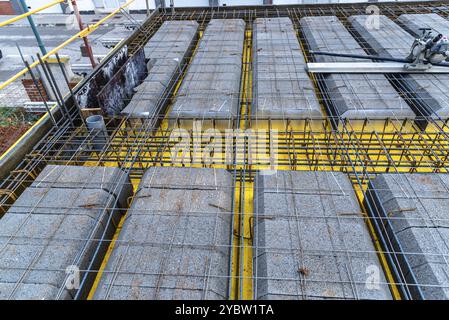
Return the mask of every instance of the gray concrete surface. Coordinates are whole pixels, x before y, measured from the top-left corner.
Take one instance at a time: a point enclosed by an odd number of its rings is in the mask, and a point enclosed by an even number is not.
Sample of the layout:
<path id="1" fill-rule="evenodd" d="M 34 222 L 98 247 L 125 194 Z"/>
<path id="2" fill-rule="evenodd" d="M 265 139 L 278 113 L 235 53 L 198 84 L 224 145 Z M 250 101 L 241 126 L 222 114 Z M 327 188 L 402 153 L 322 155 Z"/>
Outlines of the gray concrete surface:
<path id="1" fill-rule="evenodd" d="M 305 62 L 292 22 L 289 18 L 259 18 L 254 21 L 253 30 L 253 103 L 252 114 L 256 119 L 292 119 L 321 118 L 322 114 L 318 99 L 315 94 L 313 84 L 305 69 Z"/>
<path id="2" fill-rule="evenodd" d="M 387 235 L 395 248 L 402 247 L 402 252 L 407 260 L 409 265 L 403 261 L 399 266 L 408 283 L 412 283 L 414 276 L 421 291 L 424 299 L 449 299 L 449 281 L 447 274 L 449 263 L 449 218 L 446 211 L 449 206 L 449 175 L 445 174 L 380 174 L 372 182 L 373 187 L 388 218 L 392 230 Z M 419 298 L 415 292 L 413 298 Z"/>
<path id="3" fill-rule="evenodd" d="M 378 74 L 324 74 L 322 77 L 336 112 L 333 116 L 351 119 L 383 119 L 390 118 L 394 119 L 415 118 L 415 114 L 388 81 L 384 75 Z M 315 17 L 305 17 L 300 20 L 301 29 L 310 49 L 316 51 L 324 51 L 336 53 L 366 55 L 366 53 L 336 16 L 317 16 Z M 363 61 L 359 59 L 315 55 L 315 62 L 338 62 Z"/>
<path id="4" fill-rule="evenodd" d="M 226 299 L 228 291 L 231 225 L 232 187 L 232 174 L 222 169 L 169 167 L 151 167 L 145 174 L 137 191 L 118 239 L 95 293 L 94 299 L 155 299 L 159 300 L 198 299 Z"/>
<path id="5" fill-rule="evenodd" d="M 351 16 L 348 19 L 354 28 L 376 53 L 381 56 L 400 58 L 405 58 L 408 54 L 415 38 L 387 17 L 382 15 L 379 16 L 379 28 L 374 28 L 367 26 L 366 22 L 367 16 L 361 15 L 359 16 Z M 420 110 L 424 115 L 438 118 L 447 119 L 449 116 L 449 75 L 443 74 L 436 75 L 426 74 L 410 74 L 402 77 L 401 82 L 407 87 L 407 91 L 420 103 Z"/>
<path id="6" fill-rule="evenodd" d="M 260 174 L 256 175 L 254 206 L 256 217 L 254 223 L 254 235 L 257 247 L 253 249 L 254 259 L 253 273 L 255 278 L 255 299 L 391 299 L 391 295 L 380 264 L 350 181 L 346 174 L 339 172 L 279 171 L 275 174 L 265 176 Z M 378 288 L 365 286 L 369 275 L 368 268 L 375 268 L 379 271 Z"/>
<path id="7" fill-rule="evenodd" d="M 166 21 L 144 47 L 145 55 L 149 60 L 148 67 L 148 76 L 139 86 L 135 88 L 136 93 L 128 104 L 120 114 L 131 118 L 148 117 L 156 116 L 166 104 L 164 95 L 174 83 L 179 76 L 179 72 L 183 67 L 185 63 L 185 59 L 192 50 L 193 41 L 197 35 L 198 23 L 195 21 Z"/>
<path id="8" fill-rule="evenodd" d="M 422 37 L 422 30 L 418 30 L 421 28 L 431 28 L 434 34 L 442 33 L 444 35 L 449 36 L 449 21 L 441 16 L 435 13 L 428 14 L 406 14 L 400 15 L 396 20 L 401 23 L 408 32 L 417 37 Z"/>
<path id="9" fill-rule="evenodd" d="M 241 70 L 242 66 L 242 56 L 245 26 L 245 22 L 240 19 L 229 19 L 225 20 L 213 19 L 209 23 L 201 39 L 192 62 L 177 94 L 175 102 L 169 116 L 173 119 L 183 118 L 210 119 L 234 119 L 238 113 Z"/>
<path id="10" fill-rule="evenodd" d="M 41 173 L 33 184 L 24 191 L 0 221 L 0 299 L 71 299 L 77 293 L 76 289 L 66 288 L 66 268 L 72 265 L 79 268 L 82 281 L 92 261 L 92 269 L 97 271 L 109 242 L 100 243 L 98 256 L 93 255 L 104 232 L 106 240 L 111 239 L 123 211 L 119 207 L 126 207 L 126 200 L 131 194 L 132 190 L 129 180 L 120 169 L 109 167 L 87 167 L 57 166 L 49 165 Z M 92 284 L 95 273 L 90 272 L 80 294 L 86 295 Z M 121 180 L 125 185 L 119 194 L 115 187 Z M 115 207 L 116 193 L 119 200 Z"/>

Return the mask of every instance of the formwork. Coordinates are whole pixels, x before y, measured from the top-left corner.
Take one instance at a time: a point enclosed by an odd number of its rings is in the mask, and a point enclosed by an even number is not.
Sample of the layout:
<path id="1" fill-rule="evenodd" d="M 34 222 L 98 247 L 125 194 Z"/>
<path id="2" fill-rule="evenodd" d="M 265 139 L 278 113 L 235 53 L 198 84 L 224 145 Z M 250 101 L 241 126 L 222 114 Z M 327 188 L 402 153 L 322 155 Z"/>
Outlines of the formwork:
<path id="1" fill-rule="evenodd" d="M 288 17 L 282 18 L 255 18 L 253 29 L 253 105 L 252 110 L 253 124 L 257 127 L 259 123 L 269 119 L 281 122 L 284 128 L 287 118 L 293 121 L 308 119 L 321 118 L 322 114 L 318 99 L 315 94 L 313 84 L 305 68 L 305 62 L 292 22 Z"/>
<path id="2" fill-rule="evenodd" d="M 108 138 L 96 148 L 95 134 L 86 129 L 71 95 L 55 110 L 56 124 L 52 125 L 48 116 L 40 123 L 50 123 L 29 152 L 23 152 L 20 141 L 8 154 L 21 154 L 14 166 L 9 164 L 1 170 L 0 199 L 1 212 L 6 212 L 46 166 L 118 167 L 129 177 L 136 195 L 142 194 L 139 189 L 149 172 L 161 168 L 187 170 L 195 168 L 207 179 L 203 188 L 215 188 L 216 184 L 208 172 L 213 169 L 230 178 L 232 182 L 229 243 L 228 273 L 219 273 L 227 282 L 227 299 L 255 299 L 256 283 L 265 279 L 269 284 L 279 280 L 296 288 L 297 279 L 306 279 L 306 286 L 316 287 L 319 282 L 324 287 L 332 287 L 332 279 L 316 278 L 316 274 L 302 270 L 301 277 L 259 278 L 255 274 L 254 253 L 264 249 L 258 243 L 255 215 L 255 184 L 261 171 L 278 172 L 319 173 L 334 172 L 341 184 L 351 182 L 345 189 L 344 199 L 350 199 L 354 209 L 359 211 L 359 216 L 340 217 L 364 222 L 373 246 L 370 257 L 381 265 L 380 276 L 384 278 L 393 299 L 413 299 L 401 289 L 405 282 L 395 277 L 395 266 L 389 258 L 388 237 L 376 227 L 377 218 L 371 215 L 370 204 L 364 201 L 369 182 L 384 173 L 407 173 L 411 175 L 426 173 L 448 174 L 449 137 L 446 120 L 424 115 L 401 119 L 389 118 L 372 120 L 369 116 L 355 121 L 328 112 L 333 104 L 332 97 L 321 75 L 309 74 L 322 114 L 322 118 L 306 119 L 300 124 L 285 116 L 286 122 L 280 125 L 269 119 L 263 126 L 255 126 L 252 113 L 254 80 L 253 26 L 256 18 L 290 18 L 306 63 L 314 60 L 300 22 L 303 17 L 322 16 L 336 16 L 366 53 L 373 53 L 372 48 L 351 23 L 348 17 L 366 14 L 366 6 L 361 4 L 260 6 L 256 7 L 196 8 L 178 8 L 174 11 L 161 9 L 156 11 L 88 77 L 75 90 L 74 95 L 84 88 L 120 50 L 125 49 L 131 57 L 142 49 L 165 21 L 197 21 L 199 38 L 192 41 L 192 53 L 188 54 L 180 76 L 176 78 L 172 89 L 161 101 L 166 100 L 167 110 L 131 126 L 127 118 L 104 115 Z M 178 116 L 172 121 L 171 113 L 184 83 L 192 83 L 187 77 L 210 24 L 215 20 L 240 21 L 238 29 L 243 28 L 238 86 L 233 95 L 236 99 L 236 119 L 225 123 L 213 120 L 206 125 L 202 117 L 182 122 Z M 124 239 L 127 220 L 132 221 L 134 214 L 130 215 L 134 204 L 148 200 L 130 197 L 125 217 L 121 219 L 113 238 L 100 240 L 109 246 L 100 267 L 96 268 L 96 278 L 92 285 L 82 276 L 82 288 L 89 292 L 88 298 L 98 297 L 105 292 L 100 285 L 115 277 L 128 281 L 132 279 L 144 279 L 144 274 L 124 268 L 110 272 L 110 267 L 118 249 L 133 243 Z M 378 3 L 381 13 L 394 22 L 401 14 L 420 14 L 435 13 L 447 19 L 449 8 L 445 2 Z M 394 89 L 412 110 L 417 110 L 424 102 L 425 98 L 411 95 L 401 84 L 399 75 L 384 75 Z M 341 287 L 359 288 L 361 268 L 347 270 L 348 278 L 341 280 Z M 189 244 L 172 241 L 163 226 L 156 224 L 161 230 L 165 246 L 189 250 Z M 184 274 L 188 291 L 203 292 L 202 298 L 208 298 L 212 291 L 203 289 L 195 291 L 196 277 Z M 140 244 L 146 251 L 161 243 L 159 238 L 148 235 L 148 239 Z M 163 281 L 172 281 L 172 269 L 163 267 L 158 274 Z M 333 251 L 334 255 L 344 253 L 357 255 L 365 253 L 356 248 L 351 250 Z M 183 181 L 174 180 L 169 189 L 187 189 Z M 179 199 L 171 197 L 157 200 L 167 206 Z M 197 170 L 181 175 L 193 183 Z M 359 298 L 352 289 L 344 298 Z M 128 298 L 141 297 L 137 295 L 116 291 Z M 381 297 L 379 292 L 371 292 L 367 298 Z M 173 261 L 178 255 L 168 251 L 168 257 Z M 310 187 L 310 195 L 318 197 L 316 189 Z M 181 296 L 179 290 L 163 294 Z M 188 207 L 182 207 L 180 213 L 189 213 Z M 383 283 L 382 279 L 371 283 L 375 286 Z M 136 281 L 133 287 L 143 292 Z M 384 290 L 382 297 L 388 297 L 388 291 Z M 421 126 L 419 121 L 425 121 L 428 126 Z M 254 143 L 259 144 L 264 148 L 254 148 Z M 291 269 L 287 263 L 285 269 L 291 273 Z M 68 115 L 61 111 L 67 106 Z M 76 294 L 75 299 L 85 298 Z M 198 209 L 204 213 L 210 209 Z M 144 188 L 148 193 L 153 188 Z"/>
<path id="3" fill-rule="evenodd" d="M 336 117 L 352 119 L 363 119 L 368 118 L 373 120 L 389 118 L 396 119 L 413 119 L 415 115 L 412 110 L 383 74 L 324 74 L 321 78 L 327 88 L 333 107 L 329 112 Z M 305 17 L 300 20 L 302 31 L 310 50 L 347 54 L 362 55 L 367 54 L 336 16 L 322 16 L 320 17 Z M 361 59 L 348 58 L 329 56 L 317 56 L 313 60 L 319 62 L 338 62 L 361 61 Z"/>
<path id="4" fill-rule="evenodd" d="M 406 57 L 410 51 L 410 43 L 413 43 L 414 37 L 386 16 L 382 15 L 378 16 L 379 22 L 379 28 L 371 27 L 367 22 L 368 16 L 364 15 L 350 17 L 349 21 L 353 24 L 354 28 L 375 52 L 381 56 L 394 57 Z M 449 113 L 447 102 L 449 97 L 449 75 L 444 74 L 440 75 L 434 75 L 410 74 L 404 76 L 399 80 L 409 94 L 415 99 L 419 101 L 420 107 L 418 111 L 423 115 L 430 116 L 438 120 L 447 120 Z"/>
<path id="5" fill-rule="evenodd" d="M 174 84 L 174 80 L 180 78 L 180 73 L 185 63 L 186 57 L 192 52 L 192 43 L 197 35 L 198 25 L 196 21 L 165 21 L 156 33 L 144 47 L 145 56 L 148 61 L 147 63 L 148 75 L 139 86 L 135 88 L 135 93 L 127 106 L 122 110 L 121 114 L 129 119 L 150 118 L 156 116 L 163 111 L 167 104 L 165 97 L 170 91 Z"/>
<path id="6" fill-rule="evenodd" d="M 129 180 L 119 168 L 62 166 L 48 165 L 31 185 L 21 195 L 0 221 L 0 242 L 2 250 L 0 257 L 0 299 L 34 299 L 38 300 L 59 299 L 72 299 L 76 296 L 86 297 L 88 293 L 87 289 L 92 284 L 108 245 L 102 240 L 111 240 L 127 202 L 132 193 Z M 73 288 L 65 284 L 71 283 L 70 273 L 85 277 L 83 290 L 79 290 L 74 279 Z"/>

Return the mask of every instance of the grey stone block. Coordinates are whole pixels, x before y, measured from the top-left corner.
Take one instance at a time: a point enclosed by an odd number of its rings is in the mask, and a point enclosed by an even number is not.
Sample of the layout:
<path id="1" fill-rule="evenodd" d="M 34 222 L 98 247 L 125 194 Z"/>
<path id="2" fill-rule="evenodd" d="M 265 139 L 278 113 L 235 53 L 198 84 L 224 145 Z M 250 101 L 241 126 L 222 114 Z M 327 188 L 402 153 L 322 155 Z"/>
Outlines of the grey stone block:
<path id="1" fill-rule="evenodd" d="M 375 250 L 351 184 L 346 175 L 340 172 L 317 172 L 279 171 L 273 175 L 256 175 L 254 209 L 256 214 L 254 230 L 254 235 L 257 240 L 256 246 L 253 250 L 254 256 L 255 299 L 392 299 Z M 378 287 L 374 289 L 366 286 L 368 268 L 378 268 L 380 277 Z"/>
<path id="2" fill-rule="evenodd" d="M 445 35 L 449 35 L 449 21 L 441 16 L 435 13 L 431 13 L 427 14 L 403 14 L 398 17 L 397 20 L 406 30 L 416 37 L 422 37 L 422 30 L 418 30 L 421 28 L 431 28 L 435 36 L 439 33 Z"/>
<path id="3" fill-rule="evenodd" d="M 314 91 L 314 86 L 305 69 L 305 61 L 290 18 L 258 18 L 254 20 L 253 31 L 253 103 L 252 114 L 256 119 L 291 119 L 322 118 L 320 105 Z"/>
<path id="4" fill-rule="evenodd" d="M 66 268 L 73 265 L 79 267 L 81 279 L 88 273 L 85 284 L 81 289 L 81 295 L 87 294 L 100 263 L 112 237 L 123 211 L 120 207 L 126 204 L 126 199 L 131 196 L 132 189 L 128 178 L 119 168 L 105 167 L 81 167 L 48 165 L 31 185 L 18 198 L 0 221 L 0 297 L 7 299 L 71 299 L 78 291 L 65 288 Z M 124 188 L 116 188 L 115 184 L 123 184 Z M 88 268 L 92 262 L 92 269 Z M 119 201 L 116 206 L 116 197 Z M 98 248 L 98 254 L 94 253 Z"/>
<path id="5" fill-rule="evenodd" d="M 383 119 L 390 118 L 394 119 L 415 118 L 415 114 L 392 86 L 384 75 L 374 74 L 325 74 L 321 76 L 329 92 L 329 96 L 336 112 L 333 116 L 351 119 Z M 302 31 L 310 49 L 316 51 L 323 51 L 348 54 L 366 55 L 366 53 L 336 16 L 317 16 L 315 17 L 305 17 L 300 20 Z M 318 62 L 336 62 L 363 61 L 359 59 L 317 55 L 313 58 Z"/>
<path id="6" fill-rule="evenodd" d="M 231 174 L 222 169 L 167 167 L 151 167 L 145 174 L 137 191 L 125 222 L 95 294 L 96 299 L 226 299 L 228 287 L 230 248 L 232 200 L 233 187 Z"/>
<path id="7" fill-rule="evenodd" d="M 405 256 L 405 260 L 399 260 L 398 265 L 408 284 L 415 283 L 421 292 L 424 299 L 449 299 L 449 280 L 447 275 L 449 256 L 449 218 L 446 211 L 449 206 L 449 175 L 445 174 L 380 174 L 372 182 L 372 187 L 375 191 L 381 206 L 388 218 L 382 222 L 387 225 L 392 227 L 387 229 L 387 236 L 395 253 Z M 421 298 L 415 290 L 411 295 L 415 298 Z M 370 202 L 372 208 L 377 208 L 374 204 Z"/>
<path id="8" fill-rule="evenodd" d="M 240 19 L 212 19 L 208 25 L 200 42 L 186 75 L 177 94 L 172 110 L 168 116 L 172 119 L 194 118 L 205 119 L 233 119 L 238 114 L 241 70 L 242 64 L 242 57 L 245 27 L 245 22 Z"/>
<path id="9" fill-rule="evenodd" d="M 148 68 L 148 75 L 141 85 L 135 88 L 136 92 L 129 103 L 121 112 L 122 115 L 131 118 L 144 118 L 157 116 L 163 109 L 167 103 L 164 97 L 173 85 L 185 63 L 185 60 L 192 50 L 193 41 L 197 35 L 198 25 L 197 21 L 190 21 L 165 21 L 155 34 L 144 47 L 146 58 L 149 59 Z"/>
<path id="10" fill-rule="evenodd" d="M 375 28 L 367 27 L 366 21 L 369 16 L 363 15 L 349 17 L 348 19 L 354 28 L 373 50 L 380 56 L 400 58 L 406 58 L 415 38 L 387 17 L 379 14 L 379 28 Z M 407 91 L 419 104 L 419 112 L 423 115 L 437 118 L 447 119 L 449 115 L 449 75 L 443 74 L 434 75 L 430 74 L 410 74 L 401 76 L 401 81 L 405 86 Z"/>

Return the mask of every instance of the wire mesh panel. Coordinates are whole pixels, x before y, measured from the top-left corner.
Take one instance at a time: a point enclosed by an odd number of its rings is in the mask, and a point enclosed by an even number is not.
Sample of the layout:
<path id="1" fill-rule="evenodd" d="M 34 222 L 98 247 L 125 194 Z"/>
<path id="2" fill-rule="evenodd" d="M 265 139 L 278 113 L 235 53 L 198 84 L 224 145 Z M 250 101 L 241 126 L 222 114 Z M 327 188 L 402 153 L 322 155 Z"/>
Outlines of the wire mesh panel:
<path id="1" fill-rule="evenodd" d="M 195 56 L 188 69 L 169 115 L 172 122 L 182 118 L 206 120 L 214 119 L 221 120 L 225 123 L 237 117 L 239 102 L 239 93 L 245 23 L 242 19 L 217 20 L 213 19 L 208 25 L 196 51 Z"/>
<path id="2" fill-rule="evenodd" d="M 158 29 L 163 25 L 189 26 L 168 39 L 182 38 L 183 49 L 175 52 L 185 59 L 179 71 L 153 66 L 157 78 L 169 83 L 163 94 L 152 99 L 146 107 L 153 110 L 130 125 L 130 113 L 118 116 L 103 114 L 104 126 L 99 131 L 87 127 L 72 95 L 54 109 L 52 125 L 41 128 L 31 151 L 24 152 L 18 164 L 2 172 L 0 188 L 0 208 L 5 214 L 0 221 L 7 245 L 23 237 L 29 245 L 47 243 L 74 249 L 70 253 L 58 255 L 58 264 L 40 262 L 39 268 L 27 257 L 18 265 L 13 254 L 1 254 L 0 262 L 13 278 L 1 292 L 5 298 L 17 298 L 23 285 L 33 283 L 39 274 L 52 275 L 41 282 L 59 288 L 45 287 L 42 294 L 50 297 L 85 298 L 154 299 L 244 299 L 261 298 L 318 299 L 398 299 L 445 298 L 446 284 L 441 276 L 447 271 L 444 231 L 445 184 L 437 182 L 448 170 L 449 142 L 447 120 L 416 112 L 430 103 L 428 97 L 420 92 L 446 85 L 434 75 L 422 75 L 424 87 L 415 93 L 406 85 L 410 75 L 317 75 L 304 73 L 305 63 L 318 59 L 310 49 L 372 53 L 374 48 L 362 24 L 356 25 L 351 16 L 366 15 L 366 5 L 334 5 L 230 8 L 195 8 L 157 11 L 121 48 L 129 58 L 140 54 L 142 48 L 157 43 L 154 59 L 172 59 L 172 43 L 160 46 Z M 407 39 L 411 36 L 392 22 L 403 14 L 435 14 L 446 19 L 448 15 L 446 3 L 378 4 L 387 29 L 393 28 Z M 312 98 L 322 115 L 297 121 L 283 106 L 284 101 L 303 102 Z M 81 273 L 79 290 L 66 290 L 65 264 L 78 266 Z M 66 233 L 50 221 L 68 221 L 78 214 L 94 219 Z M 263 123 L 258 113 L 262 99 L 274 96 L 282 100 L 279 108 L 263 108 L 268 115 Z M 64 176 L 77 178 L 38 183 L 50 168 Z M 123 180 L 102 176 L 97 182 L 89 170 L 122 172 Z M 287 83 L 305 80 L 312 89 L 303 91 L 282 87 Z M 36 230 L 27 231 L 41 218 L 49 222 L 48 230 L 39 236 L 32 232 L 47 226 L 42 222 Z M 398 41 L 385 42 L 385 47 L 401 46 L 402 56 L 412 43 Z M 277 60 L 277 55 L 300 57 L 287 66 Z M 344 78 L 345 88 L 328 83 L 331 78 Z M 447 105 L 448 96 L 437 93 L 438 107 Z M 30 198 L 33 192 L 46 194 L 45 203 Z M 361 114 L 356 120 L 344 116 L 346 109 Z M 90 83 L 87 78 L 73 94 L 81 93 Z M 283 122 L 280 126 L 268 113 L 277 113 Z M 77 191 L 106 196 L 79 197 Z M 106 222 L 110 220 L 110 230 L 99 234 Z M 19 218 L 26 219 L 23 227 L 13 224 Z M 108 65 L 106 60 L 90 79 L 101 73 L 101 68 Z M 270 81 L 269 91 L 259 84 Z M 144 101 L 139 91 L 133 100 Z M 378 116 L 377 109 L 387 110 L 384 116 Z M 66 175 L 72 168 L 87 168 Z M 427 123 L 427 127 L 419 125 L 419 117 Z M 411 226 L 407 232 L 401 229 L 407 223 Z M 154 91 L 141 89 L 146 96 Z M 97 186 L 89 188 L 93 178 Z"/>
<path id="3" fill-rule="evenodd" d="M 252 114 L 255 119 L 254 124 L 259 120 L 269 119 L 286 121 L 288 119 L 322 118 L 322 114 L 318 100 L 315 94 L 313 84 L 305 70 L 305 62 L 291 20 L 287 17 L 282 18 L 269 18 L 265 19 L 259 18 L 254 21 L 253 34 L 253 63 L 254 103 L 252 107 Z"/>
<path id="4" fill-rule="evenodd" d="M 266 176 L 262 170 L 256 177 L 254 202 L 255 212 L 255 241 L 254 260 L 255 269 L 254 276 L 255 288 L 254 292 L 257 299 L 390 299 L 391 296 L 376 253 L 350 181 L 343 172 L 302 172 L 282 171 Z M 379 277 L 376 290 L 367 286 L 366 274 L 371 269 L 378 270 Z"/>
<path id="5" fill-rule="evenodd" d="M 228 298 L 229 268 L 231 234 L 233 181 L 230 173 L 222 169 L 155 167 L 148 169 L 142 179 L 108 263 L 95 295 L 95 299 L 223 299 Z"/>
<path id="6" fill-rule="evenodd" d="M 0 241 L 1 245 L 0 264 L 0 298 L 5 299 L 70 299 L 78 295 L 87 297 L 89 287 L 92 283 L 108 245 L 107 240 L 112 238 L 124 207 L 127 199 L 131 194 L 130 182 L 119 168 L 51 166 L 46 167 L 31 185 L 21 195 L 0 221 Z M 74 286 L 67 285 L 67 269 L 74 267 L 73 273 L 78 272 L 78 281 L 69 282 Z M 80 280 L 86 283 L 80 291 Z"/>

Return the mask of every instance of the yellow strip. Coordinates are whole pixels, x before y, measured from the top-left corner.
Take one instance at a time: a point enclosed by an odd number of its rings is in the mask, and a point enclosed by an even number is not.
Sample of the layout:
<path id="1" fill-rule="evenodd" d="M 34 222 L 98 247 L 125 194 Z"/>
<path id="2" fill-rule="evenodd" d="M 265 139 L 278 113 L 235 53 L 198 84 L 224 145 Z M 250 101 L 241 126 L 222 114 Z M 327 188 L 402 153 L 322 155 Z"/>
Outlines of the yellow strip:
<path id="1" fill-rule="evenodd" d="M 0 27 L 2 27 L 4 26 L 12 23 L 25 18 L 35 13 L 39 12 L 57 4 L 62 3 L 60 2 L 64 2 L 67 0 L 57 0 L 50 3 L 36 9 L 31 10 L 23 14 L 22 14 L 10 19 L 3 22 L 0 22 Z"/>
<path id="2" fill-rule="evenodd" d="M 45 61 L 51 56 L 75 40 L 85 37 L 89 34 L 93 32 L 103 23 L 118 13 L 124 8 L 128 6 L 136 0 L 131 0 L 126 3 L 96 23 L 88 26 L 83 30 L 79 32 L 52 50 L 42 57 L 42 60 Z M 1 90 L 28 72 L 28 68 L 25 68 L 4 82 L 0 84 L 0 90 Z M 30 64 L 30 69 L 34 68 L 40 64 L 38 60 Z"/>

